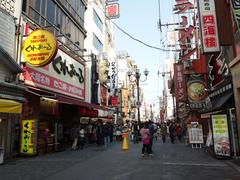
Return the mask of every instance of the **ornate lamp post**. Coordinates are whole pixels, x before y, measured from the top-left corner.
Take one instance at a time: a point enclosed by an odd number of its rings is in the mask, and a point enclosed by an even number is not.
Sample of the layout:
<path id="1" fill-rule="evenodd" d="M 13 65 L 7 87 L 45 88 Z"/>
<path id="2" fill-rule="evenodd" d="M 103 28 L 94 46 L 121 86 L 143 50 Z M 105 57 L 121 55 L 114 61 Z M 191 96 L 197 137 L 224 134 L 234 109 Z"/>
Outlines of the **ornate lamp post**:
<path id="1" fill-rule="evenodd" d="M 140 127 L 140 96 L 139 81 L 143 82 L 147 80 L 147 75 L 148 77 L 149 72 L 146 68 L 144 71 L 145 79 L 143 80 L 140 79 L 141 75 L 141 72 L 140 74 L 139 69 L 134 70 L 136 71 L 129 71 L 127 72 L 129 79 L 131 82 L 134 81 L 136 83 L 137 87 L 137 112 L 138 128 Z M 135 79 L 133 81 L 132 78 L 130 77 L 135 77 Z"/>

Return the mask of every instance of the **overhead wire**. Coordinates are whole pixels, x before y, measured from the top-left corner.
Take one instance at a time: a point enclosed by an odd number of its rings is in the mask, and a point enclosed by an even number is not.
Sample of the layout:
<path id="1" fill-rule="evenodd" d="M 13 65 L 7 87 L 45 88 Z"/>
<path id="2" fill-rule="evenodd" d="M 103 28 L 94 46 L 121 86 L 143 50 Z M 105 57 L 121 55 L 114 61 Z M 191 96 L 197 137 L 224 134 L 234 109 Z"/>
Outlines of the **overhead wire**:
<path id="1" fill-rule="evenodd" d="M 151 45 L 147 43 L 146 43 L 139 39 L 134 37 L 134 36 L 130 34 L 126 31 L 124 30 L 118 25 L 110 18 L 106 15 L 105 11 L 101 8 L 100 8 L 103 12 L 105 17 L 112 22 L 115 27 L 130 38 L 134 40 L 135 41 L 139 42 L 139 43 L 143 44 L 143 45 L 148 47 L 154 49 L 167 52 L 173 51 L 177 51 L 179 50 L 171 49 L 166 49 Z"/>

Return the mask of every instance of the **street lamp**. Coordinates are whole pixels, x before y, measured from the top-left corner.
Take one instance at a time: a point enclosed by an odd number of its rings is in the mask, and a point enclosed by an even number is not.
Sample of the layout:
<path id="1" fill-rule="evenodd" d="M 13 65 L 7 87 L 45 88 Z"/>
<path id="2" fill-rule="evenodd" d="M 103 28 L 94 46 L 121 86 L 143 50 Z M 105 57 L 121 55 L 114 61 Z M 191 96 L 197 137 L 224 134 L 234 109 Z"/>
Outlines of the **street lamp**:
<path id="1" fill-rule="evenodd" d="M 141 75 L 140 71 L 139 69 L 135 69 L 135 71 L 128 71 L 127 73 L 130 81 L 134 81 L 136 83 L 137 87 L 137 104 L 136 102 L 137 107 L 137 111 L 138 129 L 140 126 L 140 98 L 139 81 L 143 82 L 147 80 L 147 75 L 148 77 L 149 72 L 146 68 L 144 71 L 145 79 L 143 80 L 140 79 Z M 131 77 L 135 77 L 135 80 L 131 80 Z"/>

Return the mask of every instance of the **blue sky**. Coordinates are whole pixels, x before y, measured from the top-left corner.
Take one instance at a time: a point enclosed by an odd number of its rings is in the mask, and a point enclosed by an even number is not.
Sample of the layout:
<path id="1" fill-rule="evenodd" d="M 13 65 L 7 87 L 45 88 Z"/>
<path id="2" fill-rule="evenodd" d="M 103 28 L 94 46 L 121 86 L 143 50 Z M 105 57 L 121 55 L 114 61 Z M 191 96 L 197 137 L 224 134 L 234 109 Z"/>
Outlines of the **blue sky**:
<path id="1" fill-rule="evenodd" d="M 119 0 L 118 2 L 120 5 L 120 18 L 113 21 L 121 28 L 134 37 L 150 45 L 160 47 L 160 33 L 157 24 L 159 15 L 158 6 L 158 0 Z M 116 28 L 115 33 L 115 47 L 116 51 L 127 51 L 129 55 L 134 59 L 140 69 L 142 74 L 146 67 L 150 72 L 148 76 L 148 80 L 142 86 L 145 96 L 150 103 L 156 100 L 158 96 L 162 94 L 162 77 L 158 78 L 157 74 L 158 70 L 163 71 L 164 61 L 166 58 L 166 53 L 158 50 L 147 47 L 133 40 L 123 33 Z M 161 17 L 162 23 L 166 23 L 171 20 L 172 10 L 171 0 L 161 0 Z M 142 75 L 142 79 L 145 77 Z"/>

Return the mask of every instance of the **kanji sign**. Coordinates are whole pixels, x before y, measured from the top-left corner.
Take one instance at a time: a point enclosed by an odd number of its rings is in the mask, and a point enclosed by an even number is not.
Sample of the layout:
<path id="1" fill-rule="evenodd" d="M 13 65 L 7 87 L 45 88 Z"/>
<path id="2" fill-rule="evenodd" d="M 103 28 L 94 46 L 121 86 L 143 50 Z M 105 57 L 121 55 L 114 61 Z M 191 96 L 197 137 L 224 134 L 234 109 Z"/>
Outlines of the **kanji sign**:
<path id="1" fill-rule="evenodd" d="M 21 154 L 32 155 L 36 154 L 36 132 L 36 120 L 22 120 L 21 129 L 21 143 L 20 150 Z"/>
<path id="2" fill-rule="evenodd" d="M 24 43 L 23 48 L 23 56 L 25 61 L 30 65 L 34 67 L 41 67 L 51 62 L 55 56 L 57 52 L 57 42 L 55 36 L 50 32 L 46 30 L 42 29 L 38 29 L 38 30 L 33 31 L 27 38 Z"/>
<path id="3" fill-rule="evenodd" d="M 214 0 L 199 0 L 198 3 L 200 18 L 201 32 L 201 36 L 203 51 L 205 53 L 209 53 L 216 52 L 220 51 L 220 47 L 219 42 L 217 25 L 215 7 Z"/>

